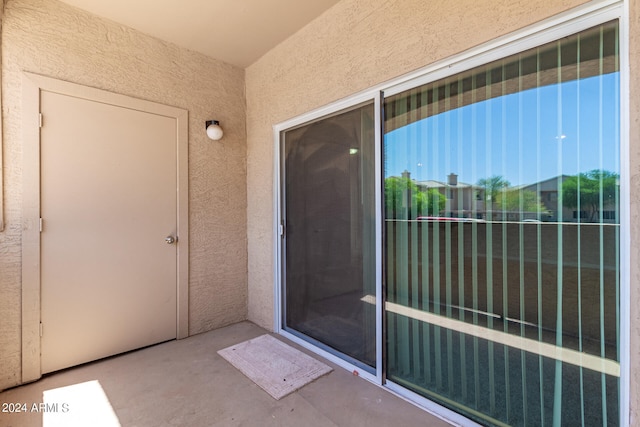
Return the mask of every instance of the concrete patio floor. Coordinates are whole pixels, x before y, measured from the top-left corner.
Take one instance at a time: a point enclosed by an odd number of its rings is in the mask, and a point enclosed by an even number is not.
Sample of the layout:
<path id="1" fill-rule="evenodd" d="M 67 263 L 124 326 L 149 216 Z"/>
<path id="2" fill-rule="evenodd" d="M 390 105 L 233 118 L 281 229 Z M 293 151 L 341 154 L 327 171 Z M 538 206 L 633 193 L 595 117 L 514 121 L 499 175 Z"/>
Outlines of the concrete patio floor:
<path id="1" fill-rule="evenodd" d="M 333 371 L 278 401 L 274 399 L 217 354 L 218 350 L 264 334 L 265 330 L 249 322 L 243 322 L 178 341 L 172 341 L 47 375 L 37 382 L 4 391 L 0 395 L 1 409 L 26 409 L 27 412 L 12 413 L 0 412 L 0 427 L 42 426 L 49 427 L 60 425 L 70 427 L 88 425 L 79 415 L 93 415 L 92 426 L 301 426 L 450 426 L 446 422 L 318 356 L 312 356 L 334 367 Z M 43 400 L 43 394 L 49 396 L 44 406 L 38 406 Z M 287 341 L 292 346 L 310 353 Z"/>

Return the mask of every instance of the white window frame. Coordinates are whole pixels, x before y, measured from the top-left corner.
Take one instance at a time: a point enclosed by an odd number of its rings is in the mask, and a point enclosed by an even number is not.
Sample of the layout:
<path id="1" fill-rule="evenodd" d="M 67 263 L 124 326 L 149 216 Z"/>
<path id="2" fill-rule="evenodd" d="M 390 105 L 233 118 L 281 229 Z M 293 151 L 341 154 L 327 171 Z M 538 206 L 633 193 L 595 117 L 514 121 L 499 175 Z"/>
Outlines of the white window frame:
<path id="1" fill-rule="evenodd" d="M 630 167 L 628 154 L 630 149 L 629 82 L 630 77 L 629 52 L 629 0 L 603 0 L 588 3 L 496 39 L 418 70 L 273 126 L 274 148 L 274 222 L 273 227 L 274 255 L 274 331 L 330 360 L 340 366 L 351 371 L 359 368 L 284 331 L 281 322 L 282 245 L 279 231 L 281 223 L 281 184 L 280 180 L 281 162 L 280 136 L 282 131 L 298 126 L 372 99 L 376 101 L 376 182 L 381 183 L 381 135 L 380 110 L 384 97 L 388 97 L 416 87 L 442 79 L 545 44 L 612 20 L 619 20 L 620 98 L 620 185 L 621 189 L 620 220 L 620 390 L 619 410 L 620 426 L 629 425 L 630 397 L 630 283 Z M 437 416 L 459 425 L 476 425 L 472 421 L 398 385 L 384 381 L 382 369 L 382 251 L 381 186 L 377 185 L 376 247 L 377 331 L 377 371 L 375 376 L 361 371 L 362 377 L 420 406 Z"/>

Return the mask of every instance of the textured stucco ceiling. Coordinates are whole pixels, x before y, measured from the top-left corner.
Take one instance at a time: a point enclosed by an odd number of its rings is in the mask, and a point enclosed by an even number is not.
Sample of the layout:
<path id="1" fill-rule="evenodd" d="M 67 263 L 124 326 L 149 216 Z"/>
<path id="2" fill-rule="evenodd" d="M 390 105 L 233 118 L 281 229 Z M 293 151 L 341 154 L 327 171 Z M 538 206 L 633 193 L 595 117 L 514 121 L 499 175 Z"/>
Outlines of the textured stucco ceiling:
<path id="1" fill-rule="evenodd" d="M 253 63 L 268 51 L 304 26 L 340 0 L 187 0 L 183 1 L 167 0 L 63 0 L 63 2 L 161 39 L 243 68 Z"/>

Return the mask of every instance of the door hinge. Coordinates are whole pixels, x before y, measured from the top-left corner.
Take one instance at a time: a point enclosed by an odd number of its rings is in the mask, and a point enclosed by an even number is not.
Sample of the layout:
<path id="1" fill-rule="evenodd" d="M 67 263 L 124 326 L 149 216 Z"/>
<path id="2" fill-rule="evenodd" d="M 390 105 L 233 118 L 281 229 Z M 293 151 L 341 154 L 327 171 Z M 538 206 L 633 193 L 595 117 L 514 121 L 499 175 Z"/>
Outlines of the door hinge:
<path id="1" fill-rule="evenodd" d="M 282 222 L 279 226 L 279 235 L 284 237 L 285 232 L 285 228 L 283 223 Z"/>
<path id="2" fill-rule="evenodd" d="M 43 117 L 42 113 L 39 113 L 39 127 L 42 128 L 43 126 Z"/>
<path id="3" fill-rule="evenodd" d="M 43 230 L 43 219 L 41 218 L 39 218 L 39 231 L 42 232 Z"/>
<path id="4" fill-rule="evenodd" d="M 39 336 L 42 337 L 43 335 L 43 325 L 41 322 L 39 325 Z"/>

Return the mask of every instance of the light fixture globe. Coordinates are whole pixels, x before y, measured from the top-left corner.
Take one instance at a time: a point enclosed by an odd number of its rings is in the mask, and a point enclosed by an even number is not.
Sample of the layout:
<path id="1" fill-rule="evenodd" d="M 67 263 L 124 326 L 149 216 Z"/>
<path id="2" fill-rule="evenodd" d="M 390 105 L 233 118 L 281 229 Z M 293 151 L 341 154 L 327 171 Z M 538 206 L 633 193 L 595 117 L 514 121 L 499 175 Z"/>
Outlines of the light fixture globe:
<path id="1" fill-rule="evenodd" d="M 206 129 L 207 135 L 210 139 L 215 140 L 219 140 L 221 139 L 223 135 L 223 131 L 221 127 L 219 125 L 219 121 L 213 120 L 209 120 L 211 121 L 206 121 Z"/>

